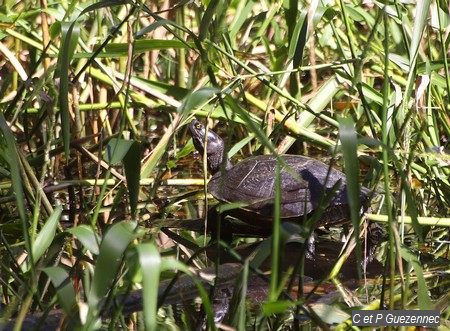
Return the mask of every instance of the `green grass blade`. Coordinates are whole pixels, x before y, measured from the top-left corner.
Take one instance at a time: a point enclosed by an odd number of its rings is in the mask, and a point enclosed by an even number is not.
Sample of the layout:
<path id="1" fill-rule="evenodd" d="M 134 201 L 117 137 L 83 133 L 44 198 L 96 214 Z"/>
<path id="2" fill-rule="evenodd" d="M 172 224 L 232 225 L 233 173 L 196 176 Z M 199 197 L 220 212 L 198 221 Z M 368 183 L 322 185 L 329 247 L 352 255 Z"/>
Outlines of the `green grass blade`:
<path id="1" fill-rule="evenodd" d="M 95 270 L 91 286 L 88 295 L 89 312 L 88 315 L 87 326 L 97 325 L 98 321 L 98 315 L 101 309 L 99 303 L 108 292 L 113 281 L 116 277 L 125 251 L 131 242 L 135 237 L 134 231 L 137 223 L 124 221 L 115 224 L 110 227 L 106 233 L 100 245 L 100 252 L 96 261 Z"/>
<path id="2" fill-rule="evenodd" d="M 249 261 L 245 259 L 240 278 L 240 293 L 236 316 L 237 318 L 236 322 L 233 324 L 237 326 L 237 330 L 246 330 L 246 322 L 247 318 L 246 309 L 247 308 L 246 303 L 248 293 L 247 292 L 248 285 L 249 279 Z"/>
<path id="3" fill-rule="evenodd" d="M 186 43 L 178 40 L 158 40 L 152 39 L 150 40 L 136 40 L 134 46 L 134 53 L 136 54 L 156 50 L 171 49 L 188 48 Z M 104 47 L 105 52 L 98 55 L 104 57 L 124 56 L 128 56 L 128 43 L 111 43 Z M 93 55 L 89 53 L 85 53 L 85 55 Z"/>
<path id="4" fill-rule="evenodd" d="M 68 272 L 64 268 L 60 267 L 48 267 L 43 269 L 42 269 L 47 275 L 50 279 L 54 287 L 55 287 L 58 298 L 59 304 L 68 315 L 76 304 L 76 298 L 74 289 Z"/>
<path id="5" fill-rule="evenodd" d="M 288 53 L 289 58 L 293 60 L 293 68 L 298 68 L 301 64 L 303 57 L 303 51 L 306 43 L 307 31 L 307 15 L 306 11 L 302 11 L 296 23 L 291 40 L 290 41 Z"/>
<path id="6" fill-rule="evenodd" d="M 160 269 L 161 265 L 161 259 L 157 247 L 152 243 L 146 243 L 138 245 L 137 249 L 139 256 L 139 260 L 143 273 L 143 293 L 144 319 L 146 330 L 156 330 L 157 326 L 158 291 L 154 290 L 159 286 Z"/>
<path id="7" fill-rule="evenodd" d="M 428 289 L 421 264 L 418 257 L 414 254 L 406 247 L 401 247 L 401 257 L 411 264 L 416 274 L 418 287 L 417 289 L 418 299 L 418 303 L 419 309 L 424 310 L 430 310 L 434 309 L 431 299 L 428 292 Z"/>
<path id="8" fill-rule="evenodd" d="M 389 106 L 390 91 L 389 70 L 389 58 L 390 50 L 389 52 L 388 16 L 385 11 L 383 19 L 385 38 L 383 43 L 384 53 L 384 69 L 383 95 L 382 118 L 382 154 L 384 182 L 384 188 L 386 196 L 386 206 L 389 223 L 388 232 L 389 230 L 389 255 L 386 262 L 389 266 L 390 285 L 389 288 L 389 308 L 394 309 L 394 300 L 395 292 L 394 284 L 396 264 L 396 252 L 395 237 L 396 225 L 393 216 L 393 204 L 391 199 L 389 165 L 389 153 L 391 149 L 390 140 L 390 127 Z M 404 98 L 404 102 L 408 102 Z"/>
<path id="9" fill-rule="evenodd" d="M 40 232 L 38 234 L 35 240 L 32 245 L 33 259 L 34 262 L 37 262 L 42 255 L 43 255 L 50 245 L 55 237 L 56 229 L 60 219 L 62 211 L 62 206 L 57 206 L 54 210 L 52 214 L 44 225 Z"/>
<path id="10" fill-rule="evenodd" d="M 97 255 L 99 254 L 99 239 L 97 233 L 90 227 L 86 225 L 82 225 L 70 228 L 66 230 L 69 233 L 76 237 L 86 249 L 88 249 L 92 254 Z"/>
<path id="11" fill-rule="evenodd" d="M 340 85 L 338 79 L 335 77 L 331 77 L 325 81 L 316 93 L 314 97 L 308 102 L 308 106 L 315 112 L 318 113 L 322 112 L 326 110 L 329 104 L 340 90 Z M 309 112 L 303 111 L 300 115 L 299 121 L 302 126 L 308 127 L 316 117 Z"/>
<path id="12" fill-rule="evenodd" d="M 296 26 L 297 19 L 298 13 L 299 2 L 294 0 L 288 0 L 290 1 L 285 1 L 282 3 L 285 11 L 285 19 L 287 27 L 287 36 L 288 40 L 292 40 Z"/>
<path id="13" fill-rule="evenodd" d="M 275 314 L 279 314 L 284 313 L 291 308 L 292 308 L 296 307 L 297 303 L 293 301 L 285 300 L 277 300 L 279 301 L 268 302 L 264 303 L 262 307 L 262 308 L 264 315 L 269 316 Z"/>
<path id="14" fill-rule="evenodd" d="M 416 78 L 416 68 L 417 56 L 419 49 L 422 37 L 423 32 L 426 25 L 430 6 L 431 2 L 430 0 L 418 0 L 416 8 L 417 15 L 414 20 L 414 25 L 411 42 L 409 50 L 409 68 L 405 92 L 404 91 L 402 106 L 398 113 L 399 115 L 397 119 L 400 126 L 404 124 L 407 114 L 410 110 L 409 109 L 409 104 Z M 404 138 L 408 140 L 409 136 Z"/>
<path id="15" fill-rule="evenodd" d="M 415 65 L 416 60 L 420 44 L 422 41 L 422 37 L 424 29 L 427 24 L 431 1 L 429 0 L 419 0 L 416 2 L 416 6 L 415 10 L 417 14 L 414 19 L 414 24 L 409 51 L 409 55 L 410 65 Z"/>
<path id="16" fill-rule="evenodd" d="M 347 186 L 347 196 L 349 204 L 350 212 L 356 243 L 356 249 L 358 261 L 361 261 L 361 245 L 358 239 L 359 235 L 359 220 L 361 202 L 360 199 L 359 170 L 359 162 L 357 156 L 357 138 L 353 120 L 349 117 L 339 119 L 340 126 L 339 131 L 339 136 L 342 146 Z M 358 268 L 358 275 L 360 278 L 360 268 Z"/>
<path id="17" fill-rule="evenodd" d="M 106 146 L 106 150 L 104 154 L 105 161 L 112 165 L 117 165 L 123 161 L 130 149 L 134 142 L 133 140 L 129 140 L 116 138 L 112 138 Z"/>
<path id="18" fill-rule="evenodd" d="M 61 27 L 62 45 L 58 60 L 58 67 L 57 74 L 59 74 L 60 81 L 59 88 L 59 102 L 58 102 L 61 115 L 62 128 L 63 134 L 64 150 L 66 157 L 69 157 L 70 149 L 70 126 L 69 103 L 68 97 L 69 93 L 69 66 L 74 54 L 80 32 L 80 28 L 76 20 L 72 22 L 62 22 Z M 121 0 L 105 0 L 93 4 L 84 9 L 77 18 L 78 18 L 86 13 L 102 8 L 118 5 L 126 4 L 128 2 Z"/>
<path id="19" fill-rule="evenodd" d="M 230 30 L 229 34 L 231 40 L 235 40 L 234 38 L 239 31 L 248 16 L 251 12 L 254 5 L 254 1 L 250 0 L 248 1 L 241 1 L 238 3 L 238 7 L 232 23 L 230 25 Z"/>
<path id="20" fill-rule="evenodd" d="M 219 91 L 217 89 L 209 87 L 204 87 L 193 92 L 186 96 L 182 103 L 177 109 L 178 114 L 173 119 L 170 127 L 160 139 L 156 147 L 154 148 L 150 157 L 142 166 L 141 175 L 142 178 L 147 178 L 154 169 L 161 158 L 167 150 L 167 145 L 180 124 L 184 124 L 185 119 L 198 107 L 203 105 Z"/>
<path id="21" fill-rule="evenodd" d="M 113 165 L 117 164 L 122 161 L 127 181 L 127 187 L 129 195 L 131 214 L 133 218 L 135 216 L 140 186 L 140 178 L 141 156 L 142 153 L 141 146 L 137 141 L 113 138 L 109 142 L 106 149 L 105 156 L 106 161 Z"/>
<path id="22" fill-rule="evenodd" d="M 143 28 L 137 32 L 136 33 L 135 35 L 136 39 L 142 38 L 143 37 L 148 33 L 149 33 L 162 26 L 171 25 L 172 25 L 173 22 L 169 20 L 163 19 L 161 19 Z"/>
<path id="23" fill-rule="evenodd" d="M 127 181 L 127 187 L 129 195 L 131 214 L 132 218 L 136 217 L 137 205 L 139 200 L 140 178 L 140 172 L 142 151 L 140 143 L 134 141 L 124 158 L 123 163 L 125 174 Z"/>
<path id="24" fill-rule="evenodd" d="M 2 156 L 9 165 L 12 187 L 15 196 L 16 204 L 22 227 L 22 231 L 26 249 L 30 254 L 29 259 L 32 270 L 34 273 L 34 266 L 32 258 L 32 248 L 30 236 L 28 231 L 29 227 L 24 197 L 24 192 L 23 188 L 21 166 L 14 136 L 9 127 L 3 114 L 0 111 L 0 131 L 2 135 L 0 138 L 2 141 L 1 146 L 3 154 Z"/>
<path id="25" fill-rule="evenodd" d="M 275 189 L 274 204 L 274 214 L 273 218 L 272 243 L 271 268 L 270 286 L 269 293 L 269 301 L 275 301 L 278 299 L 279 291 L 279 274 L 280 270 L 281 248 L 281 200 L 282 196 L 281 179 L 281 170 L 282 166 L 278 160 L 275 173 L 275 184 L 274 191 Z"/>
<path id="26" fill-rule="evenodd" d="M 198 107 L 205 103 L 210 99 L 216 94 L 220 92 L 217 88 L 211 87 L 203 87 L 197 90 L 196 90 L 187 96 L 184 100 L 182 104 L 177 110 L 180 113 L 184 115 L 188 114 Z"/>
<path id="27" fill-rule="evenodd" d="M 218 7 L 221 0 L 211 0 L 208 5 L 203 15 L 199 28 L 199 33 L 198 37 L 199 41 L 203 41 L 206 37 L 208 33 L 209 29 L 210 26 L 213 20 L 213 17 L 216 12 L 216 8 Z"/>
<path id="28" fill-rule="evenodd" d="M 69 106 L 69 66 L 77 43 L 80 30 L 78 25 L 75 24 L 75 22 L 71 23 L 63 22 L 61 26 L 62 50 L 59 54 L 58 64 L 59 72 L 58 70 L 60 80 L 59 93 L 59 107 L 61 118 L 64 149 L 65 154 L 68 159 L 70 152 L 70 130 L 71 122 Z"/>

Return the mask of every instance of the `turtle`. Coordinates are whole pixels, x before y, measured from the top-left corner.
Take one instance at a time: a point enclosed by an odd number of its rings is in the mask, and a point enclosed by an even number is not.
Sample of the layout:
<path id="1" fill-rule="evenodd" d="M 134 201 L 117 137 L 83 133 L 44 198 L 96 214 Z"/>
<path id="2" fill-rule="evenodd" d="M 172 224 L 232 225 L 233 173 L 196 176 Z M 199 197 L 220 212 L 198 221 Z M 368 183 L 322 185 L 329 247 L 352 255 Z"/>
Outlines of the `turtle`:
<path id="1" fill-rule="evenodd" d="M 195 118 L 188 127 L 196 150 L 203 155 L 206 146 L 207 167 L 212 176 L 208 184 L 208 192 L 221 202 L 236 203 L 243 206 L 227 212 L 238 220 L 256 227 L 269 229 L 274 213 L 275 182 L 277 162 L 277 156 L 271 155 L 259 155 L 246 158 L 234 165 L 228 159 L 224 150 L 225 144 L 222 138 L 212 130 L 206 130 L 205 126 Z M 331 197 L 316 226 L 329 226 L 346 222 L 350 220 L 349 205 L 347 194 L 347 183 L 345 174 L 318 160 L 306 156 L 285 154 L 280 156 L 282 163 L 280 174 L 281 199 L 280 216 L 282 220 L 298 221 L 314 213 L 319 207 L 324 193 L 330 193 Z M 360 196 L 362 211 L 367 209 L 370 192 L 366 187 L 360 187 Z"/>

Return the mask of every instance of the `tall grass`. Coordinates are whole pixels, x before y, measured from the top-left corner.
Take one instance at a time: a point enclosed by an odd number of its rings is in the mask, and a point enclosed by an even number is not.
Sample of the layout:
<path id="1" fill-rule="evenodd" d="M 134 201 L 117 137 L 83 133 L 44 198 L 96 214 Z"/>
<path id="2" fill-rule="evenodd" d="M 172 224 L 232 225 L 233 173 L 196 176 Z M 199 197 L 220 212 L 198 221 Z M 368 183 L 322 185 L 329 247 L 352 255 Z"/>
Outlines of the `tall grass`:
<path id="1" fill-rule="evenodd" d="M 207 270 L 215 262 L 203 255 L 204 236 L 187 230 L 159 231 L 170 220 L 179 228 L 181 220 L 202 218 L 201 173 L 192 153 L 194 148 L 186 133 L 186 125 L 194 115 L 212 124 L 225 123 L 228 148 L 237 160 L 261 152 L 303 154 L 333 161 L 347 173 L 355 237 L 359 239 L 359 184 L 372 189 L 381 202 L 364 218 L 382 223 L 387 221 L 388 244 L 379 249 L 380 261 L 387 266 L 384 283 L 376 278 L 371 287 L 376 299 L 359 297 L 361 306 L 439 309 L 448 319 L 448 284 L 443 276 L 448 270 L 448 250 L 450 197 L 449 118 L 450 80 L 448 68 L 449 22 L 448 2 L 419 0 L 415 3 L 387 2 L 322 2 L 268 1 L 141 2 L 110 0 L 95 2 L 39 2 L 40 7 L 27 0 L 18 2 L 5 1 L 0 10 L 0 252 L 0 328 L 8 323 L 17 330 L 31 321 L 43 322 L 56 312 L 65 317 L 63 327 L 81 326 L 85 329 L 112 328 L 196 328 L 204 322 L 207 328 L 216 329 L 208 284 L 188 267 Z M 239 329 L 293 325 L 292 312 L 306 315 L 321 327 L 345 322 L 350 308 L 341 304 L 348 296 L 343 289 L 330 314 L 298 288 L 298 298 L 282 290 L 289 284 L 303 284 L 302 268 L 293 265 L 282 273 L 285 240 L 276 215 L 272 249 L 264 240 L 254 255 L 240 256 L 234 246 L 228 247 L 243 264 L 241 276 L 231 272 L 229 276 L 247 283 L 238 285 L 228 317 L 223 321 Z M 180 314 L 169 307 L 160 308 L 157 288 L 177 273 L 202 300 L 202 310 L 185 306 Z M 249 313 L 245 300 L 255 274 L 271 288 L 264 306 Z M 124 306 L 126 294 L 143 288 L 143 313 L 129 312 Z M 345 251 L 322 280 L 339 285 L 339 269 L 349 253 Z M 273 279 L 263 277 L 261 261 L 272 253 Z M 193 311 L 205 316 L 195 321 Z"/>

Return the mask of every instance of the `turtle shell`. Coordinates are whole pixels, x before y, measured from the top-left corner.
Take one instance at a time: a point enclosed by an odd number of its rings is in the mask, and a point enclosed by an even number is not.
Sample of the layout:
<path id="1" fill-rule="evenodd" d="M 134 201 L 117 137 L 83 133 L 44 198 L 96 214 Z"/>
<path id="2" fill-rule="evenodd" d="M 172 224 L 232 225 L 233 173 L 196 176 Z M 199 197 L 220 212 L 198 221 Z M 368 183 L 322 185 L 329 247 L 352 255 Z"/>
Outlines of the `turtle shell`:
<path id="1" fill-rule="evenodd" d="M 285 163 L 281 170 L 281 215 L 282 219 L 291 218 L 296 218 L 312 212 L 318 208 L 321 196 L 338 182 L 338 188 L 333 196 L 325 213 L 327 219 L 321 218 L 322 223 L 336 222 L 349 216 L 345 174 L 332 168 L 320 161 L 303 156 L 293 155 L 282 155 Z M 209 182 L 208 187 L 209 192 L 218 200 L 233 203 L 237 202 L 245 205 L 241 210 L 247 211 L 247 217 L 257 216 L 258 219 L 269 220 L 273 218 L 274 208 L 276 168 L 278 162 L 273 155 L 264 155 L 251 157 L 243 160 L 228 170 L 216 173 Z M 361 198 L 366 199 L 368 190 L 363 188 Z"/>

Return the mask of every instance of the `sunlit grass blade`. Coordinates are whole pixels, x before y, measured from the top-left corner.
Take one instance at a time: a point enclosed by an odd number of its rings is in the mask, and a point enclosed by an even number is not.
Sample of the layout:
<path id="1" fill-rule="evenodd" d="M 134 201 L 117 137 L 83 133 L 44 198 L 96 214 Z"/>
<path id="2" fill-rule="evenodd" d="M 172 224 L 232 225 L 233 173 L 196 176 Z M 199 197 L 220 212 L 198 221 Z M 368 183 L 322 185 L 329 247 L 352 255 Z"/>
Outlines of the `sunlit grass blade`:
<path id="1" fill-rule="evenodd" d="M 54 209 L 53 213 L 48 219 L 37 236 L 35 240 L 32 245 L 33 259 L 34 262 L 38 261 L 40 257 L 44 254 L 47 249 L 51 244 L 54 238 L 56 231 L 57 226 L 60 220 L 61 215 L 62 211 L 62 207 L 58 205 L 58 207 Z"/>
<path id="2" fill-rule="evenodd" d="M 303 58 L 303 51 L 306 43 L 307 23 L 307 13 L 304 11 L 302 11 L 296 22 L 292 37 L 289 44 L 288 56 L 293 62 L 293 68 L 299 67 Z"/>
<path id="3" fill-rule="evenodd" d="M 240 1 L 238 5 L 239 6 L 235 17 L 233 21 L 230 25 L 230 29 L 229 33 L 230 37 L 231 40 L 235 40 L 234 38 L 244 23 L 248 15 L 251 13 L 253 5 L 254 5 L 254 1 L 250 0 L 251 1 Z"/>
<path id="4" fill-rule="evenodd" d="M 269 316 L 273 314 L 280 314 L 285 312 L 289 309 L 294 308 L 297 304 L 296 302 L 285 300 L 278 300 L 276 301 L 264 303 L 262 307 L 263 311 L 263 313 L 267 316 Z"/>
<path id="5" fill-rule="evenodd" d="M 143 53 L 154 50 L 176 49 L 183 48 L 189 48 L 187 44 L 178 40 L 136 40 L 134 50 L 135 54 Z M 95 54 L 96 58 L 107 58 L 128 57 L 128 43 L 111 43 L 104 47 L 104 51 L 97 54 Z M 89 58 L 93 56 L 95 52 L 78 52 L 72 57 L 75 59 L 85 58 Z"/>
<path id="6" fill-rule="evenodd" d="M 144 164 L 142 165 L 141 176 L 143 178 L 147 177 L 154 169 L 156 167 L 157 163 L 166 151 L 169 140 L 178 128 L 178 126 L 185 121 L 194 109 L 205 103 L 219 91 L 215 88 L 205 87 L 193 92 L 187 96 L 177 110 L 178 114 L 173 118 L 169 131 L 168 129 L 158 142 L 157 146 L 153 150 L 152 154 Z"/>
<path id="7" fill-rule="evenodd" d="M 414 88 L 414 84 L 416 77 L 416 67 L 417 57 L 419 50 L 421 40 L 428 17 L 429 10 L 431 2 L 430 0 L 418 0 L 416 8 L 418 15 L 414 20 L 414 26 L 412 34 L 411 43 L 409 49 L 409 68 L 405 92 L 404 93 L 402 102 L 402 106 L 398 114 L 397 120 L 398 120 L 400 126 L 403 126 L 408 114 L 411 110 L 408 109 L 411 95 Z M 407 140 L 411 138 L 407 135 L 405 138 Z M 387 49 L 384 51 L 388 51 Z"/>
<path id="8" fill-rule="evenodd" d="M 390 187 L 390 175 L 389 171 L 390 159 L 390 151 L 392 147 L 390 138 L 391 126 L 391 119 L 389 115 L 389 106 L 390 90 L 389 71 L 390 65 L 389 56 L 390 52 L 389 48 L 388 27 L 388 16 L 385 11 L 383 19 L 385 38 L 383 43 L 384 57 L 383 67 L 384 71 L 382 118 L 382 125 L 381 129 L 382 141 L 382 150 L 383 172 L 384 179 L 383 180 L 385 193 L 386 207 L 389 223 L 388 229 L 389 237 L 389 255 L 385 262 L 385 264 L 389 266 L 389 275 L 390 279 L 389 292 L 389 306 L 392 310 L 394 307 L 395 285 L 394 281 L 395 277 L 396 263 L 396 254 L 400 254 L 396 250 L 395 233 L 396 229 L 396 225 L 393 218 L 393 205 Z M 404 102 L 408 102 L 404 98 Z"/>
<path id="9" fill-rule="evenodd" d="M 418 222 L 420 225 L 445 227 L 450 227 L 450 217 L 418 217 Z M 388 218 L 387 215 L 373 214 L 367 214 L 368 219 L 373 220 L 379 222 L 388 222 Z M 398 216 L 396 221 L 399 223 L 403 222 L 405 224 L 412 224 L 412 218 L 408 216 Z"/>
<path id="10" fill-rule="evenodd" d="M 62 50 L 59 54 L 58 63 L 58 73 L 60 81 L 59 88 L 59 105 L 63 130 L 64 149 L 66 157 L 69 157 L 70 147 L 70 123 L 71 121 L 69 111 L 69 67 L 74 54 L 74 52 L 78 42 L 78 38 L 80 31 L 80 27 L 77 21 L 78 18 L 86 13 L 102 8 L 107 7 L 125 4 L 125 1 L 121 0 L 103 0 L 86 7 L 79 15 L 75 21 L 71 22 L 65 22 L 61 23 L 61 33 L 63 42 L 62 46 Z"/>

